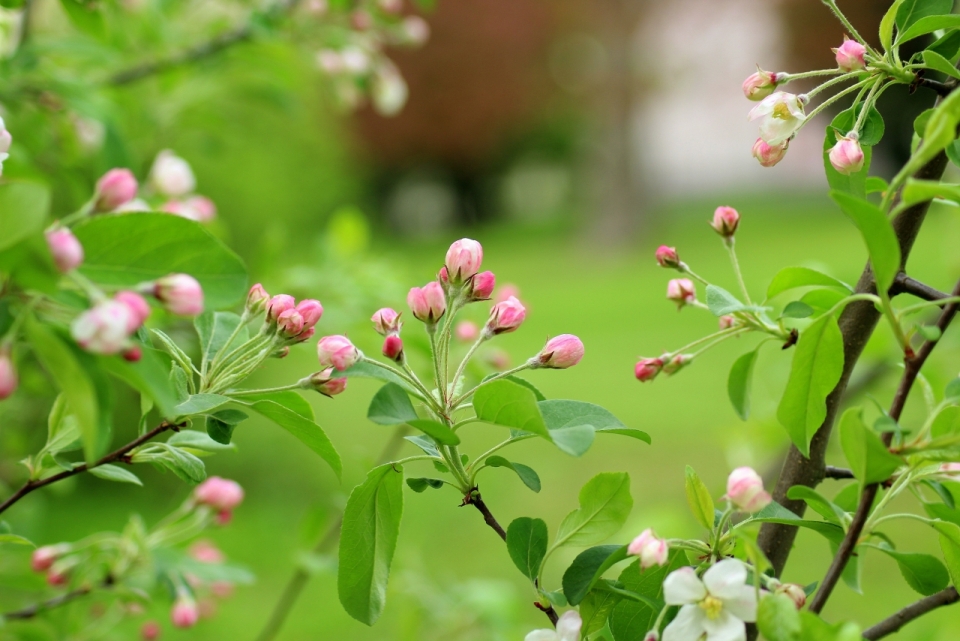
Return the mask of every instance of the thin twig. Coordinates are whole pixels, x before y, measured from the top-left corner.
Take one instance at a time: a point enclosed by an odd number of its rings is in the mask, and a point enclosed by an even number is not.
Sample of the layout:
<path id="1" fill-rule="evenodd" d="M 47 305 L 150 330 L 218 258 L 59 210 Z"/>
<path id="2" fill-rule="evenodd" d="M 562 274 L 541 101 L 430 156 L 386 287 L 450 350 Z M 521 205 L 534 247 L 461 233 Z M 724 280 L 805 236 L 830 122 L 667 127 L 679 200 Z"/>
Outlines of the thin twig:
<path id="1" fill-rule="evenodd" d="M 911 87 L 916 86 L 921 86 L 926 87 L 932 90 L 942 97 L 948 96 L 956 87 L 956 82 L 954 81 L 946 83 L 922 77 L 918 77 L 912 84 Z"/>
<path id="2" fill-rule="evenodd" d="M 45 611 L 55 608 L 87 595 L 93 591 L 93 586 L 84 586 L 45 601 L 37 603 L 15 611 L 0 614 L 0 620 L 23 620 L 30 619 Z M 105 587 L 109 585 L 106 581 L 101 587 Z"/>
<path id="3" fill-rule="evenodd" d="M 944 299 L 950 295 L 927 285 L 908 276 L 903 272 L 898 273 L 890 290 L 890 296 L 902 293 L 907 293 L 927 301 L 934 301 Z"/>
<path id="4" fill-rule="evenodd" d="M 851 470 L 832 466 L 826 466 L 825 471 L 825 478 L 832 479 L 853 479 L 855 477 Z"/>
<path id="5" fill-rule="evenodd" d="M 160 425 L 120 448 L 91 464 L 83 463 L 73 468 L 43 479 L 28 481 L 11 496 L 0 505 L 0 513 L 2 513 L 25 496 L 33 491 L 61 480 L 87 471 L 96 467 L 123 459 L 130 451 L 143 444 L 165 431 L 170 429 L 177 430 L 186 423 L 176 425 L 163 421 Z"/>
<path id="6" fill-rule="evenodd" d="M 924 598 L 906 607 L 864 631 L 863 638 L 872 641 L 883 638 L 898 631 L 909 622 L 937 608 L 952 604 L 960 601 L 960 595 L 955 587 L 952 586 L 930 596 Z"/>

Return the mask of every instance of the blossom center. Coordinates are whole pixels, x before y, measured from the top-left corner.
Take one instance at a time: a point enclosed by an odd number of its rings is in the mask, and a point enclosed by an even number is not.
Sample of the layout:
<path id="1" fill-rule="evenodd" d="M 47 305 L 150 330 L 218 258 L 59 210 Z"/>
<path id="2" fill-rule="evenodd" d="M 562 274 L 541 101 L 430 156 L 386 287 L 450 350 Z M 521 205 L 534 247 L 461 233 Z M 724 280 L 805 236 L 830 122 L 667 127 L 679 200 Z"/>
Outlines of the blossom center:
<path id="1" fill-rule="evenodd" d="M 720 615 L 723 609 L 723 602 L 714 596 L 708 595 L 698 604 L 703 610 L 708 619 L 713 620 L 717 619 Z"/>
<path id="2" fill-rule="evenodd" d="M 779 119 L 786 120 L 793 118 L 793 117 L 788 107 L 785 103 L 781 102 L 774 106 L 772 113 L 772 116 Z"/>

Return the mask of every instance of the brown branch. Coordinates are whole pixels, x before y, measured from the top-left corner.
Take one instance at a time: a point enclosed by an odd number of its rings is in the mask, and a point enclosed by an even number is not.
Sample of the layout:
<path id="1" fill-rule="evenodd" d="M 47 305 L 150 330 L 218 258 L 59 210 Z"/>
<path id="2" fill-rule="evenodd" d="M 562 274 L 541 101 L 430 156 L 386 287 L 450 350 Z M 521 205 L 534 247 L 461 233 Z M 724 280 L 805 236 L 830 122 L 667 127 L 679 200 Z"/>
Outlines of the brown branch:
<path id="1" fill-rule="evenodd" d="M 60 606 L 87 595 L 93 591 L 92 586 L 84 586 L 61 595 L 42 602 L 37 603 L 15 611 L 0 614 L 0 620 L 24 620 L 33 618 L 43 612 Z"/>
<path id="2" fill-rule="evenodd" d="M 61 480 L 84 472 L 99 466 L 121 460 L 132 450 L 150 440 L 156 436 L 169 429 L 177 430 L 186 423 L 176 425 L 163 421 L 160 425 L 120 448 L 96 461 L 91 465 L 83 463 L 73 468 L 42 479 L 28 481 L 11 496 L 0 505 L 0 513 L 5 511 L 25 496 L 33 491 Z"/>
<path id="3" fill-rule="evenodd" d="M 937 301 L 949 297 L 949 295 L 912 278 L 901 271 L 898 273 L 890 290 L 890 295 L 892 296 L 903 293 L 907 293 L 927 301 Z"/>
<path id="4" fill-rule="evenodd" d="M 857 546 L 880 486 L 875 483 L 864 487 L 858 505 L 848 529 L 820 586 L 809 605 L 809 610 L 814 613 L 819 613 L 825 605 Z M 892 401 L 889 416 L 898 422 L 910 392 L 922 367 L 936 345 L 936 341 L 925 341 L 914 356 L 905 358 L 904 371 Z M 945 306 L 937 322 L 937 326 L 942 332 L 950 325 L 959 307 L 955 301 Z M 883 436 L 884 445 L 889 446 L 893 436 L 893 432 L 886 432 Z M 960 281 L 954 288 L 954 296 L 960 295 Z"/>
<path id="5" fill-rule="evenodd" d="M 960 601 L 960 595 L 955 587 L 951 587 L 924 598 L 906 607 L 882 621 L 864 631 L 863 638 L 872 641 L 883 638 L 898 631 L 909 622 L 937 608 L 952 604 Z"/>
<path id="6" fill-rule="evenodd" d="M 853 479 L 855 477 L 851 470 L 832 466 L 826 466 L 825 471 L 825 478 L 832 479 Z"/>
<path id="7" fill-rule="evenodd" d="M 947 97 L 956 87 L 956 81 L 950 81 L 947 83 L 921 77 L 918 77 L 910 87 L 919 86 L 926 87 L 934 91 L 941 97 Z"/>

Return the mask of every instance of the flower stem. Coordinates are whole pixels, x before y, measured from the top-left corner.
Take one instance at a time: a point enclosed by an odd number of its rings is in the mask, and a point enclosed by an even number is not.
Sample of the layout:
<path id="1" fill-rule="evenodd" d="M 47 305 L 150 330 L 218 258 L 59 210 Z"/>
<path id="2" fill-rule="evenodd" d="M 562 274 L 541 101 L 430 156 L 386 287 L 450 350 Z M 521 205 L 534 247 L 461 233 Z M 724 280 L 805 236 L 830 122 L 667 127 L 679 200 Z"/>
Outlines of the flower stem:
<path id="1" fill-rule="evenodd" d="M 742 274 L 736 254 L 735 247 L 735 241 L 733 237 L 730 237 L 725 243 L 731 262 L 735 274 L 741 291 L 747 304 L 752 306 L 752 302 Z"/>

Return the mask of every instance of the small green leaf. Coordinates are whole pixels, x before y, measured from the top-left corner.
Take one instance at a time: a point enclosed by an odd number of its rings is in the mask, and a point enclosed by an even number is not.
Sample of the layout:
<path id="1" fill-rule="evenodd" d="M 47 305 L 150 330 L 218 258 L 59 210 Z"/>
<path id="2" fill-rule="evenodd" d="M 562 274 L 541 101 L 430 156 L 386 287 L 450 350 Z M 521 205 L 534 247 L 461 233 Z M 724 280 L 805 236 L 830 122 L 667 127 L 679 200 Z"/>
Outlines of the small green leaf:
<path id="1" fill-rule="evenodd" d="M 960 434 L 960 407 L 954 406 L 948 406 L 939 412 L 934 419 L 931 425 L 931 436 L 935 438 L 956 434 Z"/>
<path id="2" fill-rule="evenodd" d="M 243 330 L 239 331 L 237 337 L 227 346 L 227 342 L 241 324 L 241 316 L 228 312 L 219 312 L 207 311 L 195 318 L 194 323 L 199 339 L 201 351 L 201 359 L 205 362 L 211 361 L 219 352 L 225 348 L 229 351 L 237 347 L 247 340 L 247 332 Z"/>
<path id="3" fill-rule="evenodd" d="M 229 397 L 216 394 L 202 393 L 189 396 L 187 400 L 179 404 L 174 407 L 174 416 L 179 417 L 191 416 L 206 413 L 234 400 Z"/>
<path id="4" fill-rule="evenodd" d="M 489 456 L 485 462 L 487 466 L 496 468 L 501 467 L 509 468 L 515 472 L 523 483 L 530 489 L 535 492 L 540 492 L 541 488 L 541 482 L 539 477 L 535 470 L 525 465 L 512 462 L 500 456 Z"/>
<path id="5" fill-rule="evenodd" d="M 404 439 L 414 444 L 428 455 L 436 458 L 440 458 L 440 454 L 437 448 L 436 442 L 430 437 L 423 435 L 416 435 L 412 436 L 405 436 Z"/>
<path id="6" fill-rule="evenodd" d="M 942 73 L 948 76 L 956 79 L 960 79 L 960 71 L 948 60 L 934 51 L 923 51 L 923 59 L 926 66 Z"/>
<path id="7" fill-rule="evenodd" d="M 892 46 L 893 31 L 896 24 L 897 15 L 899 11 L 899 7 L 903 4 L 904 0 L 896 0 L 886 12 L 881 21 L 879 29 L 879 35 L 881 44 L 885 52 L 890 50 Z"/>
<path id="8" fill-rule="evenodd" d="M 907 29 L 919 20 L 925 17 L 952 13 L 953 5 L 953 0 L 903 0 L 896 12 L 896 25 L 898 30 L 902 32 Z"/>
<path id="9" fill-rule="evenodd" d="M 50 189 L 44 185 L 28 182 L 8 182 L 0 187 L 0 245 L 0 251 L 15 245 L 29 236 L 42 230 L 50 207 Z"/>
<path id="10" fill-rule="evenodd" d="M 407 478 L 406 483 L 410 489 L 418 493 L 422 493 L 428 488 L 440 489 L 443 485 L 443 480 L 422 477 L 420 478 Z"/>
<path id="11" fill-rule="evenodd" d="M 447 426 L 434 420 L 426 419 L 416 419 L 407 421 L 408 424 L 430 436 L 439 443 L 446 445 L 458 445 L 461 441 L 458 435 Z"/>
<path id="12" fill-rule="evenodd" d="M 587 549 L 579 554 L 565 572 L 562 579 L 563 592 L 569 604 L 574 606 L 579 604 L 602 576 L 608 570 L 614 565 L 627 558 L 627 546 L 609 545 L 602 545 Z"/>
<path id="13" fill-rule="evenodd" d="M 787 267 L 779 271 L 773 279 L 767 289 L 767 298 L 770 299 L 785 291 L 800 287 L 819 286 L 843 289 L 849 292 L 854 291 L 849 285 L 824 273 L 805 267 Z"/>
<path id="14" fill-rule="evenodd" d="M 750 393 L 753 371 L 759 352 L 759 346 L 753 350 L 742 355 L 734 362 L 729 374 L 727 387 L 730 400 L 738 416 L 744 421 L 748 419 L 750 411 Z"/>
<path id="15" fill-rule="evenodd" d="M 884 179 L 878 176 L 868 176 L 865 183 L 866 193 L 868 194 L 884 192 L 889 188 L 888 182 Z"/>
<path id="16" fill-rule="evenodd" d="M 193 483 L 198 483 L 202 481 L 206 478 L 206 474 L 205 467 L 202 461 L 194 455 L 178 447 L 173 446 L 168 443 L 157 443 L 165 449 L 165 457 L 158 461 L 173 472 L 180 478 L 185 481 Z"/>
<path id="17" fill-rule="evenodd" d="M 896 42 L 898 46 L 913 39 L 933 32 L 938 30 L 955 28 L 960 27 L 960 15 L 935 15 L 922 18 L 918 20 L 898 35 Z"/>
<path id="18" fill-rule="evenodd" d="M 593 545 L 614 534 L 623 526 L 633 504 L 630 492 L 629 474 L 624 473 L 601 473 L 594 477 L 584 485 L 579 494 L 580 507 L 566 516 L 560 525 L 554 548 L 567 545 L 582 546 Z"/>
<path id="19" fill-rule="evenodd" d="M 320 426 L 296 412 L 273 401 L 267 400 L 260 400 L 245 404 L 255 411 L 286 430 L 306 445 L 328 463 L 339 478 L 342 472 L 342 465 L 340 457 L 336 450 Z"/>
<path id="20" fill-rule="evenodd" d="M 855 407 L 847 410 L 841 418 L 839 427 L 841 446 L 854 475 L 861 483 L 868 484 L 878 483 L 887 480 L 904 463 L 900 458 L 890 453 L 877 434 L 870 430 L 862 422 L 862 408 Z"/>
<path id="21" fill-rule="evenodd" d="M 888 290 L 900 268 L 901 255 L 898 240 L 890 222 L 884 212 L 873 204 L 839 191 L 833 191 L 830 195 L 857 227 L 864 238 L 875 275 L 877 288 L 882 291 Z"/>
<path id="22" fill-rule="evenodd" d="M 842 526 L 846 515 L 844 510 L 827 499 L 811 488 L 801 485 L 795 485 L 788 490 L 787 497 L 793 500 L 803 500 L 812 509 L 822 516 L 826 520 L 839 526 Z"/>
<path id="23" fill-rule="evenodd" d="M 271 401 L 284 407 L 294 412 L 304 418 L 310 421 L 315 421 L 315 417 L 313 409 L 309 402 L 304 399 L 301 395 L 294 391 L 288 389 L 288 391 L 253 393 L 246 393 L 241 397 L 232 399 L 236 402 L 241 403 L 249 403 L 262 400 Z"/>
<path id="24" fill-rule="evenodd" d="M 337 376 L 352 378 L 369 378 L 383 381 L 389 383 L 394 383 L 412 392 L 410 385 L 399 376 L 389 370 L 383 368 L 361 360 L 346 370 L 337 373 Z"/>
<path id="25" fill-rule="evenodd" d="M 709 491 L 691 466 L 687 466 L 685 473 L 685 487 L 688 504 L 696 520 L 708 530 L 712 530 L 714 525 L 714 503 Z"/>
<path id="26" fill-rule="evenodd" d="M 885 132 L 885 125 L 880 113 L 875 107 L 871 107 L 861 126 L 859 133 L 859 141 L 862 146 L 874 146 L 880 142 Z M 863 108 L 862 102 L 853 107 L 841 112 L 833 119 L 831 125 L 838 134 L 842 136 L 853 130 Z"/>
<path id="27" fill-rule="evenodd" d="M 493 373 L 483 378 L 483 383 L 495 377 L 497 377 L 514 382 L 525 387 L 526 387 L 532 391 L 536 397 L 538 402 L 547 400 L 546 398 L 538 388 L 528 381 L 515 375 L 501 376 L 497 373 Z"/>
<path id="28" fill-rule="evenodd" d="M 511 559 L 519 570 L 532 581 L 536 580 L 548 546 L 548 529 L 544 520 L 527 517 L 521 517 L 516 519 L 508 525 L 506 543 Z"/>
<path id="29" fill-rule="evenodd" d="M 174 446 L 195 455 L 206 453 L 213 453 L 229 451 L 236 449 L 234 445 L 223 444 L 212 439 L 208 434 L 195 430 L 188 429 L 184 429 L 172 435 L 167 441 L 167 444 Z M 224 410 L 216 415 L 224 414 L 231 412 L 244 413 L 234 410 Z"/>
<path id="30" fill-rule="evenodd" d="M 395 425 L 417 420 L 418 416 L 405 389 L 394 383 L 387 383 L 376 393 L 371 401 L 368 411 L 367 418 L 373 422 L 382 425 Z"/>
<path id="31" fill-rule="evenodd" d="M 8 533 L 0 533 L 0 544 L 10 544 L 27 546 L 32 547 L 36 547 L 36 545 L 28 539 L 24 537 Z"/>
<path id="32" fill-rule="evenodd" d="M 117 482 L 129 483 L 141 486 L 143 485 L 140 479 L 130 471 L 115 465 L 106 464 L 89 469 L 89 473 L 96 477 L 106 480 Z"/>
<path id="33" fill-rule="evenodd" d="M 572 456 L 578 457 L 583 455 L 589 449 L 593 442 L 595 437 L 595 431 L 591 425 L 581 425 L 579 426 L 573 426 L 552 430 L 550 432 L 554 444 L 562 451 Z"/>
<path id="34" fill-rule="evenodd" d="M 533 433 L 552 441 L 553 440 L 541 414 L 535 395 L 531 390 L 519 384 L 505 380 L 496 380 L 481 386 L 475 393 L 473 398 L 474 410 L 480 420 Z"/>
<path id="35" fill-rule="evenodd" d="M 801 630 L 800 616 L 796 606 L 790 598 L 783 594 L 765 594 L 760 600 L 757 610 L 757 626 L 764 638 L 770 641 L 798 641 Z"/>
<path id="36" fill-rule="evenodd" d="M 724 289 L 714 285 L 708 285 L 706 288 L 706 303 L 711 313 L 718 317 L 741 311 L 759 311 L 759 307 L 746 305 L 740 301 L 732 294 Z"/>
<path id="37" fill-rule="evenodd" d="M 938 559 L 928 554 L 914 553 L 905 553 L 894 550 L 883 543 L 878 548 L 896 561 L 904 578 L 912 589 L 925 596 L 931 595 L 947 587 L 950 579 L 947 569 Z"/>
<path id="38" fill-rule="evenodd" d="M 538 403 L 539 408 L 547 427 L 554 436 L 554 440 L 560 440 L 557 436 L 557 431 L 565 428 L 589 426 L 597 433 L 607 433 L 625 435 L 650 443 L 650 437 L 646 432 L 628 427 L 607 410 L 601 406 L 591 403 L 573 400 L 545 400 Z"/>
<path id="39" fill-rule="evenodd" d="M 960 378 L 953 378 L 947 385 L 945 389 L 945 401 L 954 404 L 960 403 Z"/>

